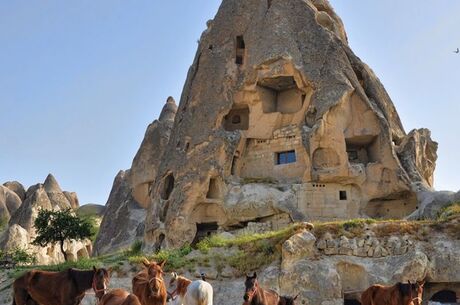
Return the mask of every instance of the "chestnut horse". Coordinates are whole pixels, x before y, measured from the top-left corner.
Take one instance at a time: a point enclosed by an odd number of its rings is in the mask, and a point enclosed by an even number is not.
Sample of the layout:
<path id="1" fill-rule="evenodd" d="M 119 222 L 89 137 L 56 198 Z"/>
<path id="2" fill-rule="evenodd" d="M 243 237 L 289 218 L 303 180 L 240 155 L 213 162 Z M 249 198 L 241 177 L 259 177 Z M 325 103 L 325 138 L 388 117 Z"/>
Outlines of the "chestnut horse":
<path id="1" fill-rule="evenodd" d="M 110 271 L 103 268 L 98 269 L 94 267 L 92 270 L 79 270 L 71 268 L 61 272 L 51 272 L 36 270 L 29 271 L 14 281 L 13 286 L 14 296 L 13 301 L 13 305 L 33 305 L 37 304 L 56 305 L 79 305 L 85 294 L 86 291 L 92 288 L 99 300 L 104 295 L 109 281 Z"/>
<path id="2" fill-rule="evenodd" d="M 192 281 L 182 276 L 178 276 L 177 273 L 173 272 L 171 279 L 169 283 L 169 289 L 174 288 L 174 292 L 168 293 L 173 300 L 173 304 L 182 305 L 213 305 L 213 289 L 211 285 L 205 280 L 206 278 L 204 274 L 201 274 L 201 280 Z"/>
<path id="3" fill-rule="evenodd" d="M 298 295 L 294 297 L 281 296 L 276 292 L 272 290 L 266 290 L 261 287 L 258 282 L 256 272 L 254 272 L 253 276 L 246 276 L 245 284 L 245 288 L 244 301 L 243 305 L 295 305 L 295 300 L 297 299 Z"/>
<path id="4" fill-rule="evenodd" d="M 361 297 L 361 301 L 362 305 L 422 305 L 422 300 L 424 281 L 413 284 L 408 281 L 408 283 L 398 283 L 392 286 L 374 285 L 370 287 L 362 293 Z"/>
<path id="5" fill-rule="evenodd" d="M 132 281 L 133 293 L 137 296 L 139 300 L 142 305 L 166 305 L 167 297 L 167 292 L 165 284 L 163 278 L 163 268 L 166 262 L 165 260 L 160 263 L 149 262 L 145 257 L 142 263 L 146 267 L 141 271 L 134 277 Z"/>
<path id="6" fill-rule="evenodd" d="M 131 294 L 125 290 L 121 289 L 114 289 L 104 295 L 100 300 L 98 304 L 99 305 L 141 305 L 141 304 L 137 296 L 133 294 Z"/>

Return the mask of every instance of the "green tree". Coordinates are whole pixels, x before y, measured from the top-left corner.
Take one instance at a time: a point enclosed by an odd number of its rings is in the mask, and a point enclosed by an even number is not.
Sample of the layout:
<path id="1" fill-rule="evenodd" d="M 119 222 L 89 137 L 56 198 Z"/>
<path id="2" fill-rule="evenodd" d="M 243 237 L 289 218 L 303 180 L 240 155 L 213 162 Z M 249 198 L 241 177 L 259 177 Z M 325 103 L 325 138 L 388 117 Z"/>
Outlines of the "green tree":
<path id="1" fill-rule="evenodd" d="M 50 244 L 54 244 L 59 243 L 61 251 L 66 261 L 67 261 L 67 255 L 64 250 L 64 242 L 71 239 L 80 240 L 91 237 L 92 231 L 93 229 L 91 223 L 78 217 L 71 212 L 71 209 L 61 211 L 43 210 L 42 208 L 39 212 L 34 224 L 36 230 L 37 236 L 32 242 L 32 244 L 44 247 Z"/>

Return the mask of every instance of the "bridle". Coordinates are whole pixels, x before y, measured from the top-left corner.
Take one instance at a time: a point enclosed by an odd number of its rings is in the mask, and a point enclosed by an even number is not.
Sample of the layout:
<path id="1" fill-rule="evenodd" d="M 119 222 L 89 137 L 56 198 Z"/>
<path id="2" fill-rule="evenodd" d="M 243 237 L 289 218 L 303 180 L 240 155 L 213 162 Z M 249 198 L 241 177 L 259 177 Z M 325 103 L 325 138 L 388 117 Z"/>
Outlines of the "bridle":
<path id="1" fill-rule="evenodd" d="M 423 300 L 421 299 L 423 298 L 416 296 L 418 297 L 416 297 L 411 300 L 413 303 L 414 300 L 418 300 L 419 304 L 420 305 L 421 305 Z"/>
<path id="2" fill-rule="evenodd" d="M 156 277 L 151 278 L 148 282 L 148 283 L 152 296 L 157 297 L 159 293 L 160 288 L 158 288 L 156 292 L 153 289 L 151 284 L 153 283 L 151 282 L 157 281 L 155 282 L 160 282 L 160 284 L 164 282 L 163 279 L 159 278 L 155 276 Z"/>
<path id="3" fill-rule="evenodd" d="M 254 296 L 257 292 L 258 290 L 258 286 L 257 282 L 256 282 L 253 287 L 251 291 L 250 292 L 246 292 L 245 295 L 248 295 L 248 300 L 246 302 L 249 304 L 252 300 Z"/>
<path id="4" fill-rule="evenodd" d="M 93 276 L 92 284 L 92 288 L 95 294 L 96 299 L 97 299 L 99 302 L 108 290 L 105 286 L 105 278 L 104 281 L 104 288 L 98 289 L 96 283 L 96 278 L 97 274 L 96 272 Z M 100 292 L 104 292 L 103 293 L 101 297 L 98 297 L 98 293 Z"/>

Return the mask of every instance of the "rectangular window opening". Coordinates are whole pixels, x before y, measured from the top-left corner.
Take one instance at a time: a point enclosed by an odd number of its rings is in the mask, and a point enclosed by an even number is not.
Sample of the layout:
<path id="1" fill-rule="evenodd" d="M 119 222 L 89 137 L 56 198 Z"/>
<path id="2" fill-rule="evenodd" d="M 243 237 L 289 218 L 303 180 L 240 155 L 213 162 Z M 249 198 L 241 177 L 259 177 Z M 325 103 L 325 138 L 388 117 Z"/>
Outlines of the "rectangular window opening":
<path id="1" fill-rule="evenodd" d="M 291 150 L 293 151 L 288 151 L 276 153 L 276 164 L 279 165 L 293 163 L 297 162 L 296 161 L 296 157 L 295 150 Z"/>
<path id="2" fill-rule="evenodd" d="M 342 200 L 347 200 L 347 192 L 345 191 L 339 191 L 339 199 Z"/>

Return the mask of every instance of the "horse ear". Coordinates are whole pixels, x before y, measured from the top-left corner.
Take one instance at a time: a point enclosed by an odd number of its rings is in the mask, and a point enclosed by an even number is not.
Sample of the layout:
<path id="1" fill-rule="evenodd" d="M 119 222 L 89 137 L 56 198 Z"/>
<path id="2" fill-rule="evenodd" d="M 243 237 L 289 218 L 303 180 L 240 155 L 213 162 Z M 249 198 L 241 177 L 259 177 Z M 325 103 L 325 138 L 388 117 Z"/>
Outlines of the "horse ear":
<path id="1" fill-rule="evenodd" d="M 146 267 L 148 268 L 150 266 L 150 262 L 144 257 L 142 260 L 142 264 Z"/>
<path id="2" fill-rule="evenodd" d="M 292 299 L 295 300 L 299 297 L 299 294 L 298 294 Z"/>
<path id="3" fill-rule="evenodd" d="M 257 273 L 255 272 L 254 271 L 253 278 L 257 278 Z"/>
<path id="4" fill-rule="evenodd" d="M 427 281 L 423 280 L 419 282 L 416 283 L 418 284 L 420 288 L 424 288 L 423 287 L 426 282 Z"/>
<path id="5" fill-rule="evenodd" d="M 109 276 L 110 276 L 113 270 L 113 267 L 109 267 L 107 270 Z"/>
<path id="6" fill-rule="evenodd" d="M 93 264 L 93 271 L 96 272 L 97 270 L 95 266 Z"/>
<path id="7" fill-rule="evenodd" d="M 411 285 L 410 279 L 409 281 L 408 279 L 408 284 Z"/>
<path id="8" fill-rule="evenodd" d="M 166 259 L 164 260 L 158 264 L 161 268 L 163 268 L 167 261 Z"/>

